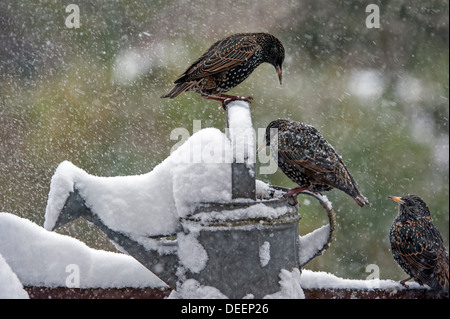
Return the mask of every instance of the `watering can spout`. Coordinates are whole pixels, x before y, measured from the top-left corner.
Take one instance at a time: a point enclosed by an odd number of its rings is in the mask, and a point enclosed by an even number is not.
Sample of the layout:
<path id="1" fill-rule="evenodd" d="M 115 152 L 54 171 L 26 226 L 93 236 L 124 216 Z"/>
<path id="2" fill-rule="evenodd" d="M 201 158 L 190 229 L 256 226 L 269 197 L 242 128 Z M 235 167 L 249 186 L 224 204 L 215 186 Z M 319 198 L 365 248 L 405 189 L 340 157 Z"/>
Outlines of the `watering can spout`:
<path id="1" fill-rule="evenodd" d="M 71 222 L 81 217 L 89 215 L 89 211 L 85 204 L 83 199 L 79 193 L 79 191 L 75 188 L 73 192 L 71 192 L 67 199 L 65 204 L 54 225 L 51 229 L 52 231 L 65 225 L 66 224 Z"/>

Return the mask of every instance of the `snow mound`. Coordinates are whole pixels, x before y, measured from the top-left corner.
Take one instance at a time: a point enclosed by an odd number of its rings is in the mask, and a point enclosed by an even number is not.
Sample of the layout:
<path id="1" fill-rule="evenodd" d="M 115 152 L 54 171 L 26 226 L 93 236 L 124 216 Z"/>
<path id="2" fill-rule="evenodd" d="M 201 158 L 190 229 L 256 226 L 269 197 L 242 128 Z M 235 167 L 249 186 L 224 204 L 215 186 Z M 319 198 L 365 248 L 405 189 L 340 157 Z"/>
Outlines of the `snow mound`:
<path id="1" fill-rule="evenodd" d="M 32 222 L 9 213 L 0 213 L 0 253 L 4 258 L 22 284 L 26 286 L 66 287 L 73 274 L 73 269 L 77 269 L 79 274 L 79 288 L 86 288 L 163 287 L 167 285 L 132 257 L 122 254 L 93 249 L 74 238 L 48 231 Z M 0 282 L 4 279 L 0 273 Z M 0 265 L 0 269 L 5 268 Z"/>
<path id="2" fill-rule="evenodd" d="M 227 223 L 248 219 L 258 220 L 259 219 L 266 219 L 270 220 L 279 218 L 286 214 L 286 208 L 281 206 L 279 207 L 266 205 L 262 203 L 257 203 L 246 207 L 245 203 L 255 203 L 250 200 L 248 201 L 240 199 L 235 199 L 233 202 L 236 206 L 220 207 L 215 210 L 211 209 L 204 212 L 199 212 L 189 218 L 194 219 L 204 225 L 212 224 Z M 242 207 L 237 206 L 242 203 Z"/>
<path id="3" fill-rule="evenodd" d="M 270 295 L 266 295 L 263 299 L 305 299 L 305 296 L 301 286 L 301 271 L 297 268 L 295 268 L 291 271 L 283 269 L 281 270 L 279 275 L 280 279 L 279 283 L 280 285 L 280 291 Z"/>
<path id="4" fill-rule="evenodd" d="M 169 299 L 228 299 L 228 297 L 221 292 L 217 288 L 209 286 L 204 286 L 200 284 L 197 280 L 193 279 L 188 279 L 182 284 L 178 287 L 176 291 L 172 291 L 168 298 Z"/>
<path id="5" fill-rule="evenodd" d="M 370 280 L 348 279 L 341 278 L 326 272 L 316 272 L 303 269 L 301 277 L 301 286 L 305 289 L 350 289 L 369 290 L 376 289 L 391 290 L 414 289 L 424 289 L 418 283 L 414 282 L 408 283 L 408 288 L 403 287 L 398 281 L 374 279 Z"/>
<path id="6" fill-rule="evenodd" d="M 255 176 L 254 166 L 255 160 L 255 139 L 250 110 L 249 103 L 242 101 L 234 101 L 227 106 L 228 127 L 228 134 L 231 140 L 234 157 L 236 163 L 246 163 L 247 168 L 250 170 L 250 175 Z"/>
<path id="7" fill-rule="evenodd" d="M 22 284 L 17 277 L 1 254 L 0 255 L 0 299 L 28 299 L 29 297 L 27 293 L 23 288 Z"/>
<path id="8" fill-rule="evenodd" d="M 321 227 L 303 236 L 299 236 L 299 261 L 300 265 L 304 265 L 327 243 L 329 235 L 330 229 L 330 224 Z"/>
<path id="9" fill-rule="evenodd" d="M 100 218 L 104 224 L 113 230 L 137 237 L 174 234 L 179 227 L 179 218 L 188 215 L 196 203 L 214 201 L 231 201 L 231 166 L 223 163 L 231 163 L 231 153 L 226 150 L 230 148 L 229 142 L 225 135 L 217 129 L 208 128 L 195 133 L 166 159 L 147 174 L 132 176 L 100 177 L 91 175 L 67 161 L 61 162 L 52 178 L 45 215 L 44 227 L 49 230 L 54 229 L 59 215 L 69 195 L 76 187 L 88 208 Z"/>
<path id="10" fill-rule="evenodd" d="M 188 279 L 179 286 L 176 291 L 172 291 L 168 299 L 229 299 L 220 290 L 214 287 L 201 285 L 196 279 Z M 291 272 L 282 268 L 279 275 L 280 279 L 279 283 L 281 289 L 277 292 L 263 297 L 263 299 L 304 299 L 305 297 L 304 293 L 300 285 L 301 279 L 301 273 L 298 268 L 294 268 Z M 255 297 L 251 294 L 247 294 L 243 299 L 252 299 Z"/>

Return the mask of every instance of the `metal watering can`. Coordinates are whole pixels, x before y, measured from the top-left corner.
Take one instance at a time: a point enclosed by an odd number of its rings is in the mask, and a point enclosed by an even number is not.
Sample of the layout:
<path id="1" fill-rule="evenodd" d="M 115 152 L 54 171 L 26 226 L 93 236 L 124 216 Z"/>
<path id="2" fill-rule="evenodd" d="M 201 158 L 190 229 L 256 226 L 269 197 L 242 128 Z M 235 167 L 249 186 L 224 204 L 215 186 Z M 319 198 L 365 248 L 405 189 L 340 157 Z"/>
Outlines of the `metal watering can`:
<path id="1" fill-rule="evenodd" d="M 280 291 L 279 278 L 281 270 L 301 269 L 304 265 L 327 249 L 332 240 L 335 226 L 334 211 L 325 198 L 319 195 L 308 192 L 303 193 L 317 199 L 327 213 L 330 223 L 321 244 L 315 247 L 311 246 L 305 236 L 302 241 L 298 231 L 300 216 L 297 211 L 298 207 L 293 205 L 291 199 L 279 197 L 286 189 L 272 185 L 260 199 L 256 199 L 254 166 L 247 155 L 243 164 L 235 161 L 231 164 L 232 182 L 232 202 L 220 202 L 199 203 L 191 214 L 179 219 L 179 226 L 176 232 L 169 236 L 153 236 L 148 238 L 149 245 L 107 226 L 88 205 L 75 184 L 68 197 L 53 228 L 57 228 L 80 217 L 84 218 L 100 229 L 107 237 L 155 274 L 174 290 L 189 279 L 196 279 L 201 285 L 215 287 L 228 298 L 242 298 L 250 295 L 257 299 Z M 247 103 L 240 101 L 229 103 L 227 110 L 227 127 L 233 127 L 233 109 L 240 108 L 239 112 L 247 112 L 250 118 L 250 111 Z M 258 213 L 267 210 L 276 212 L 273 218 Z M 232 141 L 235 137 L 229 136 Z"/>

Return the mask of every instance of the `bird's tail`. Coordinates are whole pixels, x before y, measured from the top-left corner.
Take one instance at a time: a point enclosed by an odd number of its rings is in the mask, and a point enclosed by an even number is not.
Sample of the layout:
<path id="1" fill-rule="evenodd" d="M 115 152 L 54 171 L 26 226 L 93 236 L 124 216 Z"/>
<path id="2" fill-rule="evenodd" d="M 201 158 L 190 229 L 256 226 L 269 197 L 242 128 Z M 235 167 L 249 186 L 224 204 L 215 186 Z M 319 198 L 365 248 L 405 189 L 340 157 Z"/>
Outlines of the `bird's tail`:
<path id="1" fill-rule="evenodd" d="M 195 84 L 195 82 L 185 82 L 183 83 L 179 83 L 174 86 L 169 92 L 162 96 L 160 97 L 163 98 L 174 98 L 180 94 L 188 90 L 194 86 Z"/>
<path id="2" fill-rule="evenodd" d="M 367 206 L 365 205 L 371 206 L 371 202 L 363 195 L 360 193 L 358 193 L 357 196 L 352 196 L 352 197 L 355 201 L 360 207 Z"/>

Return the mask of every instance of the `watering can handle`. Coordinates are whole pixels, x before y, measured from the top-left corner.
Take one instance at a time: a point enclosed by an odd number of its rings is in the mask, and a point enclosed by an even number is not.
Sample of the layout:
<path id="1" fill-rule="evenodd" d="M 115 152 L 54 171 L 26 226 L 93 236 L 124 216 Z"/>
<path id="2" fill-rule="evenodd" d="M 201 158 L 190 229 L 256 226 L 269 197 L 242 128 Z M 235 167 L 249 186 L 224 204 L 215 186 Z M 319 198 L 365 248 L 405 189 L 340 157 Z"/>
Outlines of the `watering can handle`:
<path id="1" fill-rule="evenodd" d="M 329 248 L 330 245 L 333 240 L 334 233 L 336 226 L 336 216 L 331 204 L 325 196 L 309 191 L 303 191 L 300 193 L 313 197 L 318 200 L 321 205 L 325 210 L 327 214 L 329 221 L 329 225 L 324 226 L 314 231 L 310 234 L 321 230 L 325 227 L 329 228 L 328 229 L 327 238 L 319 245 L 312 243 L 308 242 L 308 235 L 300 237 L 301 241 L 300 247 L 302 247 L 299 251 L 299 266 L 302 267 L 308 263 L 313 259 L 318 256 L 322 255 L 325 250 Z M 280 186 L 270 185 L 269 189 L 273 192 L 269 196 L 274 196 L 276 191 L 280 191 L 284 193 L 288 192 L 290 189 Z M 313 247 L 314 245 L 319 247 Z M 308 249 L 301 249 L 306 248 Z"/>
<path id="2" fill-rule="evenodd" d="M 299 261 L 301 267 L 305 266 L 309 262 L 316 257 L 322 255 L 325 250 L 329 248 L 330 245 L 333 240 L 334 233 L 336 226 L 336 216 L 331 204 L 325 196 L 308 191 L 303 191 L 302 194 L 308 195 L 313 197 L 317 199 L 326 212 L 329 220 L 328 231 L 328 237 L 319 247 L 315 247 L 315 249 L 311 250 L 311 254 L 307 256 L 300 256 Z M 304 242 L 302 246 L 310 246 L 314 244 L 308 244 L 308 242 Z"/>

